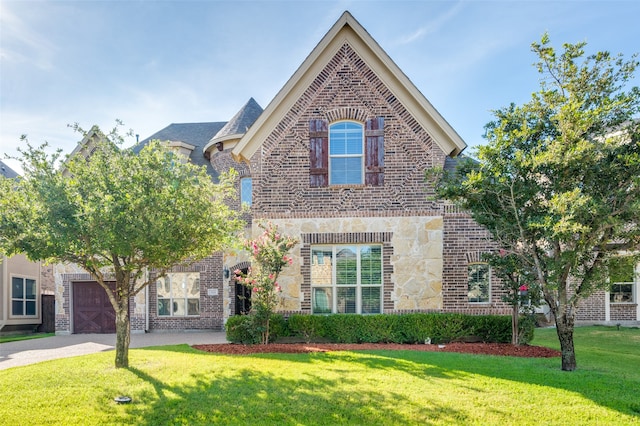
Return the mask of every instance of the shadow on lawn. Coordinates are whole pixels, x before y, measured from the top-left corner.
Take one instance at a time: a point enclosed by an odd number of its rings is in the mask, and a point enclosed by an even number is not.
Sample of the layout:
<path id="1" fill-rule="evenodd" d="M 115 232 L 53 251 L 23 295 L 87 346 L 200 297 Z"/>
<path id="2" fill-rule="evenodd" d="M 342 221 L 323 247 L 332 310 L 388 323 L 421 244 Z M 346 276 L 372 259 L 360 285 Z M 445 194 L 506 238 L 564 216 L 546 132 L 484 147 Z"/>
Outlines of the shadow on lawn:
<path id="1" fill-rule="evenodd" d="M 321 365 L 318 374 L 301 379 L 283 379 L 255 370 L 234 371 L 222 377 L 216 375 L 208 382 L 206 373 L 192 386 L 168 387 L 142 371 L 131 367 L 131 372 L 153 385 L 156 394 L 144 396 L 145 402 L 138 407 L 132 406 L 129 412 L 136 424 L 144 424 L 173 423 L 233 423 L 257 422 L 276 424 L 332 424 L 336 423 L 363 424 L 397 424 L 435 421 L 450 423 L 466 423 L 464 412 L 435 404 L 410 408 L 404 396 L 373 391 L 344 391 L 345 380 L 328 380 L 324 378 Z M 459 379 L 462 373 L 471 374 L 560 389 L 580 394 L 599 405 L 628 415 L 640 417 L 640 406 L 632 396 L 640 386 L 636 379 L 611 371 L 584 368 L 573 372 L 562 372 L 558 359 L 538 359 L 503 357 L 491 357 L 491 362 L 475 362 L 477 355 L 410 351 L 363 351 L 358 353 L 346 352 L 299 354 L 267 354 L 241 355 L 246 359 L 256 358 L 295 363 L 331 363 L 336 360 L 362 365 L 368 369 L 374 369 L 386 374 L 392 371 L 402 372 L 422 379 Z M 186 345 L 144 349 L 203 354 Z M 425 412 L 410 419 L 404 418 L 406 412 Z M 213 357 L 230 355 L 208 354 Z M 397 403 L 400 399 L 403 405 L 400 409 Z"/>
<path id="2" fill-rule="evenodd" d="M 364 391 L 343 391 L 345 379 L 330 380 L 321 377 L 323 371 L 318 371 L 317 375 L 308 375 L 302 379 L 284 379 L 255 370 L 241 369 L 230 374 L 209 376 L 205 372 L 193 385 L 169 386 L 139 369 L 130 366 L 129 371 L 153 386 L 154 392 L 138 396 L 139 402 L 128 407 L 126 422 L 143 425 L 174 424 L 276 424 L 280 425 L 309 424 L 427 424 L 434 420 L 449 423 L 464 423 L 467 418 L 462 412 L 435 404 L 428 407 L 413 405 L 402 395 L 391 393 L 384 394 L 376 390 Z M 402 408 L 397 406 L 402 400 Z"/>

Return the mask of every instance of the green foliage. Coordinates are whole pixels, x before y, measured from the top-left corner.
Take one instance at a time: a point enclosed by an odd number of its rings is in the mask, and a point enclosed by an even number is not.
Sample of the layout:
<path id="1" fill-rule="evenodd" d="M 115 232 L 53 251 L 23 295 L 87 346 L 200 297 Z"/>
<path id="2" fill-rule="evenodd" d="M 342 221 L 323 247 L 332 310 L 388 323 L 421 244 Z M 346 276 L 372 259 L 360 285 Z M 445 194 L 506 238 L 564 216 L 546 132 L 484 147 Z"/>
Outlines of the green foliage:
<path id="1" fill-rule="evenodd" d="M 291 315 L 288 320 L 288 328 L 291 335 L 302 337 L 306 342 L 322 340 L 340 343 L 372 343 L 387 342 L 412 344 L 423 343 L 428 339 L 433 343 L 439 343 L 472 339 L 477 339 L 482 341 L 506 343 L 511 341 L 511 328 L 510 317 L 489 315 L 481 316 L 441 313 L 415 313 L 413 314 L 383 315 L 364 315 L 336 314 L 323 316 L 317 315 Z M 522 326 L 528 339 L 526 343 L 533 337 L 534 323 L 527 323 Z"/>
<path id="2" fill-rule="evenodd" d="M 221 175 L 218 183 L 214 184 L 204 168 L 189 163 L 156 140 L 138 151 L 120 148 L 123 138 L 116 128 L 106 135 L 95 127 L 85 134 L 78 151 L 62 161 L 61 151 L 48 155 L 46 144 L 34 148 L 26 139 L 20 162 L 25 173 L 21 179 L 11 181 L 0 176 L 0 250 L 8 255 L 23 253 L 31 260 L 42 260 L 58 263 L 74 263 L 82 267 L 105 289 L 116 312 L 117 341 L 116 348 L 116 366 L 127 366 L 129 322 L 129 300 L 149 284 L 150 276 L 161 277 L 172 267 L 197 261 L 230 244 L 243 225 L 237 212 L 228 207 L 228 199 L 235 196 L 235 172 Z M 113 292 L 104 281 L 108 279 L 117 281 Z M 152 269 L 155 274 L 145 274 Z"/>
<path id="3" fill-rule="evenodd" d="M 236 315 L 228 318 L 225 327 L 227 340 L 234 343 L 249 344 L 255 344 L 262 343 L 262 339 L 264 331 L 262 322 L 254 315 Z M 284 317 L 280 314 L 273 314 L 270 319 L 270 340 L 275 341 L 280 337 L 288 336 L 290 332 Z"/>
<path id="4" fill-rule="evenodd" d="M 536 66 L 542 77 L 540 90 L 533 94 L 530 101 L 520 106 L 513 105 L 494 111 L 495 120 L 486 125 L 487 144 L 478 148 L 476 161 L 466 159 L 454 173 L 442 173 L 437 180 L 436 196 L 451 200 L 470 213 L 477 222 L 487 228 L 505 256 L 490 256 L 489 261 L 503 278 L 516 274 L 532 286 L 533 294 L 540 288 L 555 317 L 558 332 L 567 337 L 563 351 L 563 369 L 572 370 L 576 367 L 571 334 L 578 302 L 606 284 L 607 262 L 619 250 L 640 250 L 640 91 L 636 86 L 625 92 L 625 86 L 632 78 L 638 64 L 635 58 L 628 62 L 602 51 L 585 57 L 584 43 L 563 45 L 563 51 L 557 53 L 546 35 L 531 48 L 539 60 Z M 434 172 L 426 177 L 434 180 Z"/>

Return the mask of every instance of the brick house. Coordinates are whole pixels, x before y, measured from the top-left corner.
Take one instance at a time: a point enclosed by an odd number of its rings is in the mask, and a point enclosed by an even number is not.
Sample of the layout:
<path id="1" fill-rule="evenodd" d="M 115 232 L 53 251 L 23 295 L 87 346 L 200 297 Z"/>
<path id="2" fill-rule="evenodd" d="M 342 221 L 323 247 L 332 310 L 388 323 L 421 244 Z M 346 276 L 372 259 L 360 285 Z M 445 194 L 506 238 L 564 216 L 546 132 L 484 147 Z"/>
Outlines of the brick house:
<path id="1" fill-rule="evenodd" d="M 510 307 L 502 302 L 500 284 L 481 260 L 482 253 L 492 249 L 487 233 L 468 216 L 451 205 L 428 200 L 434 189 L 424 178 L 425 170 L 432 167 L 451 168 L 466 145 L 462 139 L 357 21 L 346 11 L 264 110 L 251 98 L 229 122 L 171 124 L 140 143 L 140 147 L 152 139 L 161 140 L 196 164 L 205 165 L 213 178 L 232 167 L 239 171 L 240 202 L 250 205 L 248 234 L 257 232 L 257 221 L 268 220 L 277 225 L 281 231 L 300 240 L 292 252 L 295 262 L 281 274 L 282 302 L 279 310 L 286 314 L 438 312 L 458 312 L 474 314 L 510 314 Z M 250 291 L 234 282 L 229 271 L 247 269 L 251 264 L 245 253 L 214 253 L 210 258 L 174 272 L 133 301 L 132 331 L 221 329 L 228 317 L 248 311 Z M 62 269 L 56 275 L 59 302 L 65 307 L 58 310 L 58 332 L 92 332 L 77 328 L 78 319 L 72 308 L 91 283 L 86 273 Z M 632 302 L 638 296 L 635 282 Z"/>

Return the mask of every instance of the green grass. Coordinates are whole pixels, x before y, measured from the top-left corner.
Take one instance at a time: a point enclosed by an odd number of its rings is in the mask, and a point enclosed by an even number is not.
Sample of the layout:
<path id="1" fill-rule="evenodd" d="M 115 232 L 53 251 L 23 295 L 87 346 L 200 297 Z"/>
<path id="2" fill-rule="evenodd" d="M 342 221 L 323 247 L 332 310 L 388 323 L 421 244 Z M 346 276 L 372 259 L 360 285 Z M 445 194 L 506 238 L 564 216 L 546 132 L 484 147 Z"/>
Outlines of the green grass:
<path id="1" fill-rule="evenodd" d="M 597 327 L 575 329 L 579 371 L 561 372 L 559 358 L 539 359 L 482 356 L 448 353 L 401 351 L 340 352 L 304 354 L 270 354 L 235 356 L 201 353 L 185 345 L 130 350 L 130 369 L 113 369 L 113 351 L 4 370 L 0 374 L 0 424 L 14 425 L 19 424 L 130 424 L 153 425 L 185 424 L 328 425 L 425 425 L 448 424 L 566 425 L 572 424 L 625 425 L 640 424 L 640 330 Z M 558 347 L 554 329 L 538 330 L 534 344 Z M 134 398 L 132 404 L 118 405 L 112 400 L 120 394 Z"/>
<path id="2" fill-rule="evenodd" d="M 31 333 L 27 334 L 23 334 L 9 335 L 0 336 L 0 344 L 3 343 L 23 340 L 38 339 L 36 338 L 50 337 L 55 335 L 55 333 Z"/>

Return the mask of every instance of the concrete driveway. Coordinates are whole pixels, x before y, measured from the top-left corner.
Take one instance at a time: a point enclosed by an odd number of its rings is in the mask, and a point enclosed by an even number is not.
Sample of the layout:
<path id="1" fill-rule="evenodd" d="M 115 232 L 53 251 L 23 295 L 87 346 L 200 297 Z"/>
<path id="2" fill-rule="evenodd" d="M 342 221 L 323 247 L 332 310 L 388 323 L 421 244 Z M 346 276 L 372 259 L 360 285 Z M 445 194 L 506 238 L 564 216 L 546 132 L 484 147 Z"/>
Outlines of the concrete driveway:
<path id="1" fill-rule="evenodd" d="M 22 366 L 49 360 L 89 354 L 105 351 L 114 350 L 116 338 L 115 334 L 75 334 L 73 335 L 63 335 L 4 343 L 0 343 L 0 370 L 18 366 Z M 227 343 L 225 332 L 195 332 L 131 334 L 130 348 L 184 344 L 206 344 Z"/>

